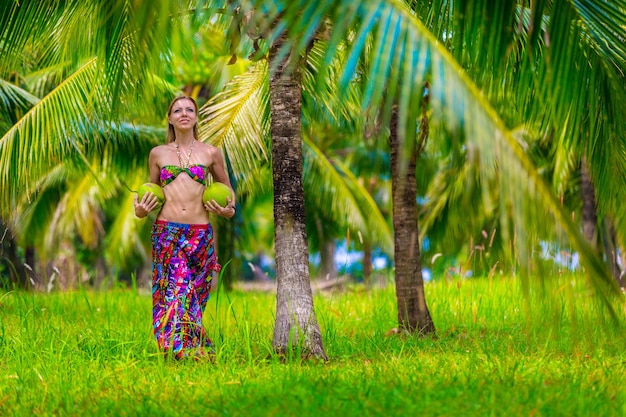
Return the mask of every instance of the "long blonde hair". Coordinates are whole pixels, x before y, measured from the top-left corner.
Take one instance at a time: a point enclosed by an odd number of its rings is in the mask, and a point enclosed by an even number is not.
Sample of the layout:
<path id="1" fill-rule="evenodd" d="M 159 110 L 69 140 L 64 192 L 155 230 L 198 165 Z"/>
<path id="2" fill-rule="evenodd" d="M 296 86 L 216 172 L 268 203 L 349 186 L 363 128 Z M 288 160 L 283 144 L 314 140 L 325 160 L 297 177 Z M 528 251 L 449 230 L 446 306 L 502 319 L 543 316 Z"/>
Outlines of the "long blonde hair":
<path id="1" fill-rule="evenodd" d="M 167 114 L 168 118 L 171 114 L 172 109 L 175 103 L 181 100 L 185 99 L 189 100 L 193 103 L 195 110 L 197 116 L 198 114 L 198 107 L 196 101 L 192 97 L 186 96 L 176 96 L 172 101 L 169 106 Z M 168 129 L 166 139 L 166 144 L 172 143 L 176 138 L 175 131 L 173 126 L 168 120 Z M 195 139 L 198 140 L 198 131 L 197 120 L 193 128 L 193 134 Z"/>

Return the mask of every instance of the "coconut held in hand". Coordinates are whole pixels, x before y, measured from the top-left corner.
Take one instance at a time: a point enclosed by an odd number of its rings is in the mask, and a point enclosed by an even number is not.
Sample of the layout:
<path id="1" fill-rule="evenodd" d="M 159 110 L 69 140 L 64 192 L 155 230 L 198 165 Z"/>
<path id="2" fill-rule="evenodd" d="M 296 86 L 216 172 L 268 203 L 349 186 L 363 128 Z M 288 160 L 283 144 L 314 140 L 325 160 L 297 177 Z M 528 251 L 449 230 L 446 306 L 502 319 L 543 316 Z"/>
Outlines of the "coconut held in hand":
<path id="1" fill-rule="evenodd" d="M 215 200 L 220 206 L 224 207 L 228 204 L 227 198 L 232 198 L 231 189 L 226 185 L 222 183 L 218 182 L 214 182 L 205 189 L 203 196 L 203 202 L 207 202 L 213 200 Z"/>
<path id="2" fill-rule="evenodd" d="M 158 200 L 157 208 L 160 209 L 165 201 L 165 197 L 162 189 L 159 185 L 152 183 L 143 183 L 137 191 L 138 195 L 138 200 L 141 201 L 144 195 L 148 192 L 150 192 L 156 196 Z"/>

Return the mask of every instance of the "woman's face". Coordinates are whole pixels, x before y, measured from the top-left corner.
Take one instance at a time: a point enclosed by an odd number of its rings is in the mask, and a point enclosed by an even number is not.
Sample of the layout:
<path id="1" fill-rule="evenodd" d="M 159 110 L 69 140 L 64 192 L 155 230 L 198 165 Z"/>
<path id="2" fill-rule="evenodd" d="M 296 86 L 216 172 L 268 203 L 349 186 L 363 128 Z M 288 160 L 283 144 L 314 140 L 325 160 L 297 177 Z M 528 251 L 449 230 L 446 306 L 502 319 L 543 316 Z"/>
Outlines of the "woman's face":
<path id="1" fill-rule="evenodd" d="M 183 130 L 192 129 L 195 125 L 197 121 L 197 114 L 196 107 L 193 101 L 188 99 L 181 99 L 172 104 L 168 118 L 169 123 L 173 125 L 176 130 Z"/>

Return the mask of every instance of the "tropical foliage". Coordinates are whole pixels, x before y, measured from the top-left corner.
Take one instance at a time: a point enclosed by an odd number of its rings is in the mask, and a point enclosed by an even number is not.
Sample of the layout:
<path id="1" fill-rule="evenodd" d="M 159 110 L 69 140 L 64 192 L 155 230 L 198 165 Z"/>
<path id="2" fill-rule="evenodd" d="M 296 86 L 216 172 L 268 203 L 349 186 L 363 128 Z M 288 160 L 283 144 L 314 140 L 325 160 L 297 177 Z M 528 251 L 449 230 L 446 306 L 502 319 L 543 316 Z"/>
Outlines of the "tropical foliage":
<path id="1" fill-rule="evenodd" d="M 268 114 L 267 67 L 264 60 L 253 65 L 246 59 L 251 45 L 225 37 L 231 18 L 226 12 L 209 21 L 212 15 L 175 4 L 154 9 L 139 5 L 133 8 L 120 1 L 104 6 L 94 2 L 73 3 L 67 6 L 23 2 L 4 5 L 2 78 L 3 97 L 9 111 L 3 114 L 3 135 L 0 141 L 1 155 L 2 213 L 22 246 L 36 247 L 39 258 L 46 259 L 58 258 L 60 246 L 73 249 L 69 255 L 102 263 L 97 254 L 103 254 L 108 269 L 101 274 L 140 265 L 147 257 L 145 236 L 147 223 L 138 222 L 132 215 L 132 193 L 147 177 L 145 160 L 148 150 L 161 141 L 162 112 L 170 98 L 182 90 L 200 99 L 212 97 L 203 108 L 202 138 L 224 149 L 242 197 L 261 194 L 271 188 L 268 175 Z M 327 240 L 348 226 L 379 238 L 384 250 L 389 251 L 390 232 L 375 203 L 341 160 L 332 161 L 307 137 L 307 187 L 311 202 L 319 207 L 326 224 L 339 223 Z M 82 31 L 79 44 L 73 38 L 80 27 Z M 35 32 L 23 28 L 31 25 L 41 25 Z M 39 37 L 54 38 L 51 44 L 40 41 Z M 223 84 L 240 74 L 221 92 Z M 333 188 L 324 185 L 334 180 Z"/>
<path id="2" fill-rule="evenodd" d="M 544 141 L 553 154 L 557 185 L 566 162 L 578 164 L 584 154 L 588 158 L 597 192 L 598 208 L 613 216 L 619 225 L 623 224 L 623 211 L 619 211 L 619 190 L 624 186 L 624 126 L 617 115 L 624 110 L 623 41 L 625 16 L 623 3 L 602 1 L 536 2 L 530 8 L 523 2 L 503 2 L 496 7 L 490 2 L 411 2 L 410 7 L 399 1 L 334 2 L 254 2 L 254 6 L 269 11 L 264 21 L 279 17 L 283 27 L 294 37 L 286 49 L 305 49 L 312 36 L 324 23 L 332 25 L 323 63 L 332 63 L 339 50 L 345 51 L 338 92 L 342 94 L 356 79 L 363 94 L 362 111 L 380 108 L 384 126 L 390 115 L 391 104 L 398 102 L 405 138 L 415 128 L 424 83 L 428 82 L 432 118 L 451 141 L 430 142 L 436 151 L 462 160 L 463 170 L 452 174 L 456 181 L 443 181 L 449 191 L 430 196 L 432 203 L 448 209 L 454 205 L 456 224 L 462 223 L 459 211 L 475 207 L 494 214 L 508 254 L 518 260 L 513 268 L 525 270 L 529 267 L 539 240 L 547 240 L 579 252 L 592 280 L 611 285 L 606 269 L 596 258 L 541 172 L 536 169 L 532 156 L 524 152 L 530 141 Z M 456 203 L 458 196 L 474 188 L 476 197 Z M 365 59 L 372 62 L 366 73 L 358 73 L 360 63 Z M 479 220 L 473 229 L 486 230 Z M 432 210 L 436 217 L 443 212 Z M 568 243 L 560 239 L 564 233 Z"/>
<path id="3" fill-rule="evenodd" d="M 122 186 L 136 187 L 144 179 L 142 157 L 160 139 L 150 126 L 159 126 L 167 100 L 182 87 L 173 65 L 192 52 L 190 34 L 205 29 L 220 64 L 252 58 L 252 71 L 240 77 L 219 97 L 214 95 L 226 80 L 212 82 L 214 99 L 203 111 L 216 127 L 205 138 L 222 142 L 232 164 L 253 173 L 250 180 L 268 177 L 260 174 L 267 145 L 267 87 L 261 80 L 266 69 L 258 58 L 268 52 L 262 38 L 273 39 L 285 31 L 289 36 L 281 56 L 294 53 L 307 54 L 313 70 L 306 77 L 305 141 L 310 139 L 308 172 L 321 174 L 306 199 L 318 197 L 330 213 L 371 202 L 353 197 L 335 199 L 326 183 L 351 176 L 344 159 L 328 159 L 331 148 L 321 142 L 336 131 L 374 139 L 385 137 L 375 128 L 389 125 L 392 104 L 398 103 L 401 144 L 416 130 L 425 84 L 428 88 L 431 129 L 423 173 L 431 173 L 432 180 L 419 179 L 425 199 L 422 231 L 433 243 L 433 253 L 452 247 L 447 256 L 470 252 L 480 237 L 501 247 L 487 266 L 500 262 L 513 270 L 528 271 L 543 252 L 536 247 L 543 241 L 578 253 L 596 288 L 613 285 L 606 268 L 578 231 L 577 203 L 563 205 L 558 197 L 571 194 L 572 176 L 584 158 L 589 165 L 599 213 L 612 219 L 618 236 L 626 237 L 626 216 L 621 208 L 620 193 L 626 184 L 626 127 L 620 120 L 626 109 L 625 54 L 626 3 L 622 0 L 518 1 L 481 1 L 319 0 L 215 2 L 138 2 L 89 0 L 78 2 L 3 2 L 0 11 L 0 69 L 2 104 L 0 151 L 0 187 L 1 215 L 16 232 L 28 230 L 32 241 L 53 243 L 57 238 L 83 239 L 87 247 L 98 248 L 102 244 L 88 241 L 107 232 L 105 251 L 111 263 L 121 262 L 127 252 L 141 253 L 138 235 L 142 226 L 126 215 L 131 199 Z M 241 181 L 242 190 L 255 190 L 258 184 Z M 352 228 L 363 220 L 344 217 Z M 383 226 L 375 239 L 384 243 Z M 534 149 L 546 150 L 542 156 L 529 152 Z M 359 181 L 347 181 L 346 188 L 354 187 Z M 336 141 L 338 156 L 345 146 Z"/>

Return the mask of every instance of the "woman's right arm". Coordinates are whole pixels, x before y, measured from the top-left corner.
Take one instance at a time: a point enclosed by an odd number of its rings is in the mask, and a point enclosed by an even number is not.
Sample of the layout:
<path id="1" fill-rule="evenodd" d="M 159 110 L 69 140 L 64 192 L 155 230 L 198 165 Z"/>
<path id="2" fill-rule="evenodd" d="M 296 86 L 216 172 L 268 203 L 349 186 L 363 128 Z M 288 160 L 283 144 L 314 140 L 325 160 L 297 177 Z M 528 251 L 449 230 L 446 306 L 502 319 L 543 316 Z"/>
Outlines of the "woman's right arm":
<path id="1" fill-rule="evenodd" d="M 152 149 L 149 155 L 149 160 L 150 182 L 151 182 L 160 186 L 160 170 L 158 154 L 159 152 L 159 147 Z"/>
<path id="2" fill-rule="evenodd" d="M 137 193 L 135 196 L 134 201 L 135 215 L 139 218 L 144 218 L 152 211 L 158 207 L 158 199 L 153 193 L 145 193 L 141 201 L 139 201 Z M 159 183 L 160 177 L 160 169 L 158 163 L 157 153 L 157 148 L 153 148 L 149 155 L 149 160 L 150 182 L 160 185 Z"/>

